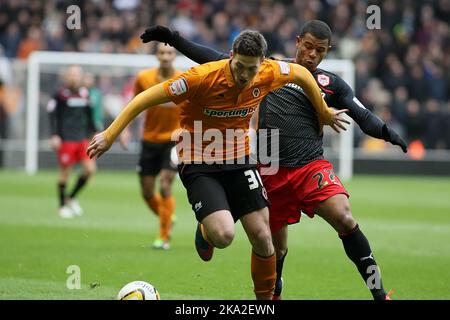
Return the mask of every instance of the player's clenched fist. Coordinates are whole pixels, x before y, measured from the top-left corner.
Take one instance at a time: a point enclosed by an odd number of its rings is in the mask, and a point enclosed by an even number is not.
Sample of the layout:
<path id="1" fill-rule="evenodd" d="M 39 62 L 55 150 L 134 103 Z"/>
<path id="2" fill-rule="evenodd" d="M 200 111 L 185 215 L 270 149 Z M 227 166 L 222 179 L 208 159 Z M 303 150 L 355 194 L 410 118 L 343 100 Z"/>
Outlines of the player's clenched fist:
<path id="1" fill-rule="evenodd" d="M 104 132 L 99 132 L 101 133 L 96 134 L 91 140 L 89 145 L 87 149 L 87 153 L 88 155 L 91 159 L 95 157 L 99 158 L 100 156 L 110 148 L 111 144 L 107 144 L 109 143 L 105 140 Z"/>

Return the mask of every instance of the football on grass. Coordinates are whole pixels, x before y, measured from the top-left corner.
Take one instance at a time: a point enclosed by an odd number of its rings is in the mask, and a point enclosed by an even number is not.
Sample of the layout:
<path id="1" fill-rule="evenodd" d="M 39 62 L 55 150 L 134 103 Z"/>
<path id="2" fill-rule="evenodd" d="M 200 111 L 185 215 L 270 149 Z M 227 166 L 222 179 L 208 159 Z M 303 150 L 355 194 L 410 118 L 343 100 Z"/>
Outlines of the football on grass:
<path id="1" fill-rule="evenodd" d="M 154 286 L 147 282 L 143 281 L 134 281 L 127 284 L 122 288 L 118 294 L 117 299 L 120 300 L 160 300 L 160 296 L 158 290 Z"/>

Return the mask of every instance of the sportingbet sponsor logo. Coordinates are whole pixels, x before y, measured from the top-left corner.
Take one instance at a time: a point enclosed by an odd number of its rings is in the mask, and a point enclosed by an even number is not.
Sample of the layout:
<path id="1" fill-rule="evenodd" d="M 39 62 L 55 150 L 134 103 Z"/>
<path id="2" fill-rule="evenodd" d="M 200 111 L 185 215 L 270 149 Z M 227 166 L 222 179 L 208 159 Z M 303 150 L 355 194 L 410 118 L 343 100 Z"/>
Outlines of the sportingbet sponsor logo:
<path id="1" fill-rule="evenodd" d="M 294 83 L 290 83 L 286 84 L 286 86 L 292 88 L 301 92 L 301 93 L 305 93 L 304 92 L 303 88 Z M 320 89 L 322 97 L 323 98 L 327 97 L 326 96 L 326 94 Z"/>
<path id="2" fill-rule="evenodd" d="M 220 110 L 205 108 L 204 110 L 204 114 L 211 117 L 245 117 L 250 114 L 253 114 L 257 108 L 256 106 L 252 106 L 250 107 L 227 110 Z"/>
<path id="3" fill-rule="evenodd" d="M 294 89 L 297 90 L 301 91 L 302 93 L 304 92 L 303 88 L 298 85 L 294 83 L 287 83 L 286 86 Z"/>
<path id="4" fill-rule="evenodd" d="M 261 129 L 254 135 L 249 134 L 254 131 L 239 129 L 227 129 L 223 132 L 217 129 L 209 129 L 203 130 L 202 121 L 194 121 L 194 128 L 193 132 L 182 129 L 176 130 L 172 133 L 171 140 L 176 142 L 176 147 L 178 159 L 178 163 L 189 164 L 245 164 L 247 144 L 250 152 L 247 158 L 247 163 L 264 165 L 261 169 L 261 174 L 266 175 L 272 175 L 278 173 L 279 163 L 279 129 Z M 270 144 L 268 142 L 270 136 Z"/>

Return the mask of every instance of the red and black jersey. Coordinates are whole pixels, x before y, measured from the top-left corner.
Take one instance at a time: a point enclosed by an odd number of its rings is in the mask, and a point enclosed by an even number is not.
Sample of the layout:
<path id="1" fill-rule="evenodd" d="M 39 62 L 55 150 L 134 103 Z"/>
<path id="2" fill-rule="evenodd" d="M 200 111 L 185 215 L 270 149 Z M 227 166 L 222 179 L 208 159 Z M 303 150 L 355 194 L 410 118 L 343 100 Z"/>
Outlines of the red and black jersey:
<path id="1" fill-rule="evenodd" d="M 323 159 L 323 139 L 321 127 L 314 108 L 302 88 L 292 82 L 271 93 L 261 102 L 259 117 L 259 129 L 279 129 L 279 154 L 271 156 L 277 156 L 280 161 L 280 166 L 293 167 L 303 166 L 315 160 Z M 352 90 L 344 80 L 336 74 L 317 68 L 313 74 L 325 100 L 329 106 L 338 109 L 349 108 L 348 115 L 355 120 L 366 133 L 377 138 L 383 138 L 382 130 L 384 123 L 361 104 L 355 96 Z M 269 145 L 271 140 L 268 136 Z"/>
<path id="2" fill-rule="evenodd" d="M 95 131 L 95 127 L 92 115 L 88 89 L 84 87 L 74 90 L 63 87 L 58 91 L 48 103 L 47 107 L 50 117 L 51 134 L 60 136 L 63 141 L 80 141 L 89 138 Z"/>

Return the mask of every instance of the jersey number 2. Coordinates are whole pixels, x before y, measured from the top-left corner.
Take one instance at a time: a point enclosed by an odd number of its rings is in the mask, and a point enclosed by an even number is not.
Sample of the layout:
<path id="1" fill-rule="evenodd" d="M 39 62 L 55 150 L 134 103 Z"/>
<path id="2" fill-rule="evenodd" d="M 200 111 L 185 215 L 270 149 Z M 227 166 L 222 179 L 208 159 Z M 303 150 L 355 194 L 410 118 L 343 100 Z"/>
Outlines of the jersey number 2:
<path id="1" fill-rule="evenodd" d="M 324 170 L 327 175 L 328 175 L 328 179 L 326 179 L 324 172 L 319 172 L 313 175 L 313 179 L 317 179 L 317 188 L 320 189 L 329 184 L 329 181 L 334 184 L 336 184 L 340 185 L 340 183 L 335 179 L 335 175 L 332 169 L 331 169 Z"/>

